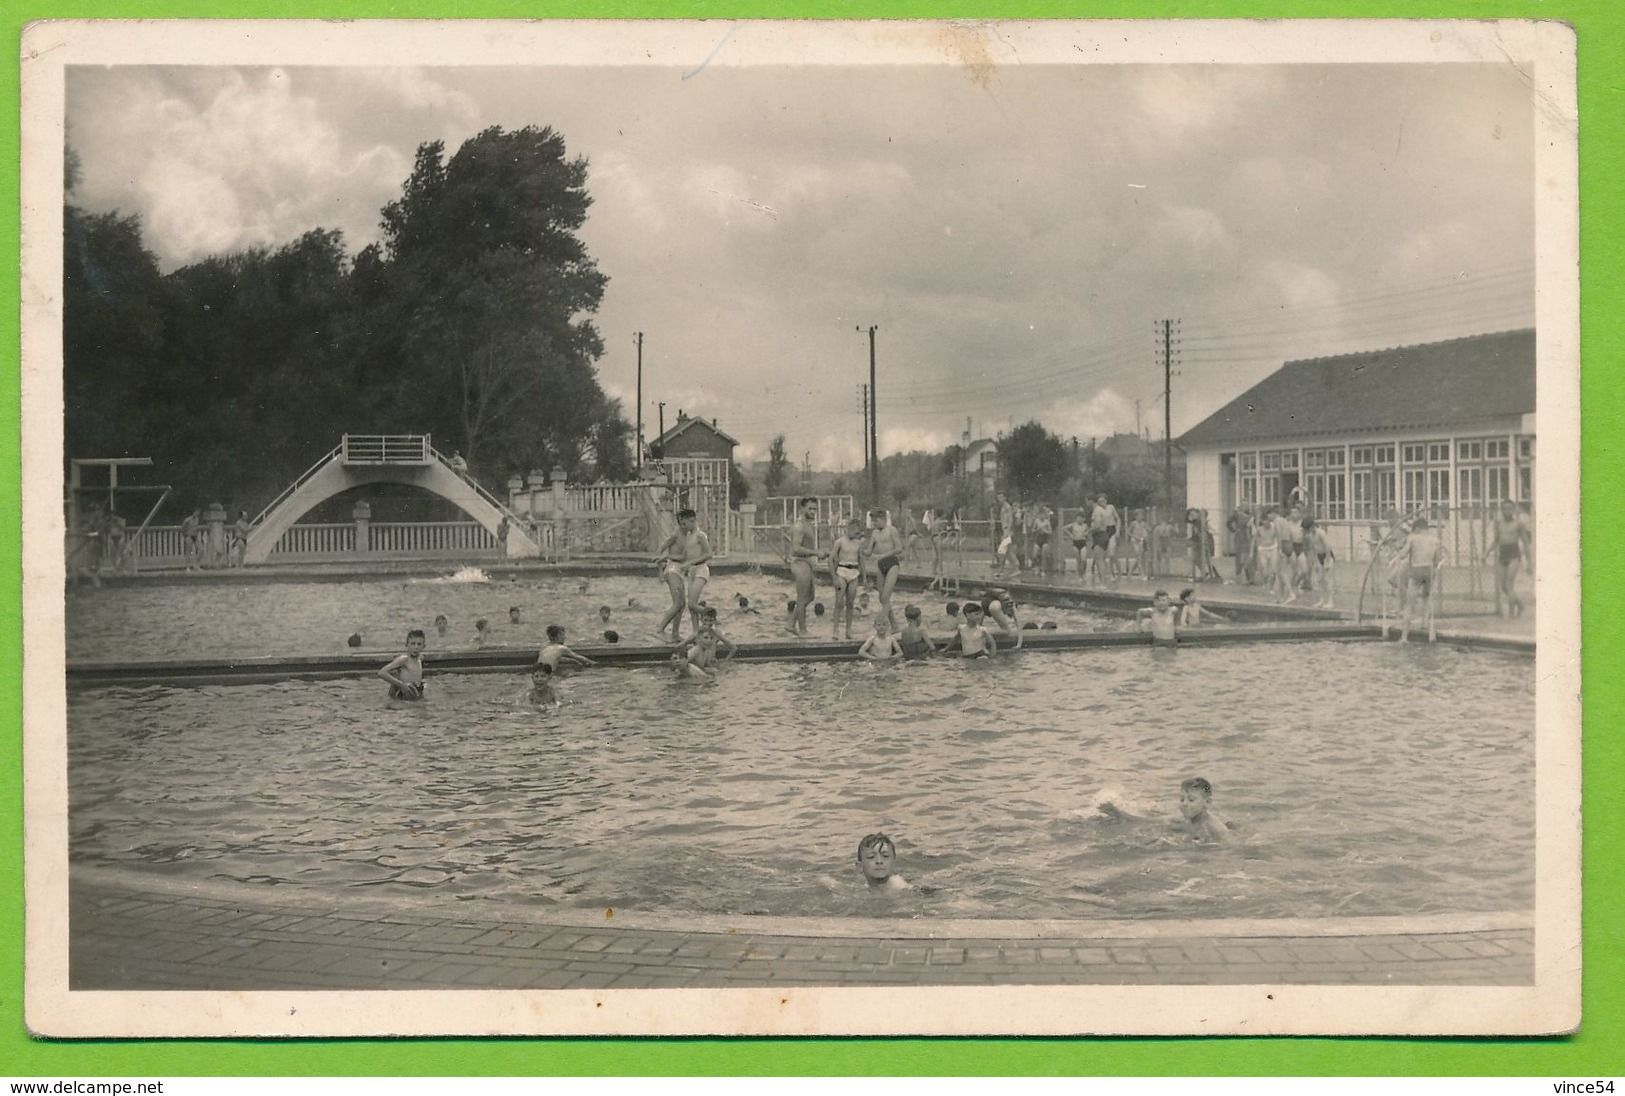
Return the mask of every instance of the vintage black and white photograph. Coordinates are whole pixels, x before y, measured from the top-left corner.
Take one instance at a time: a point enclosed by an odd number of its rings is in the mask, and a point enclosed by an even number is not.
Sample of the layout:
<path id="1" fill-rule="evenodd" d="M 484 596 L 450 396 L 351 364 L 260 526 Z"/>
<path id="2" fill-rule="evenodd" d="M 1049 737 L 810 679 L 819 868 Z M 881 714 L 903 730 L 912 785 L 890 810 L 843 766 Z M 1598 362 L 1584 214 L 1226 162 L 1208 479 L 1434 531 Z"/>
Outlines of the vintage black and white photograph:
<path id="1" fill-rule="evenodd" d="M 644 1034 L 1550 1033 L 1578 1024 L 1578 318 L 1573 34 L 1552 24 L 338 23 L 38 24 L 24 38 L 24 412 L 29 1024 L 52 1035 Z"/>

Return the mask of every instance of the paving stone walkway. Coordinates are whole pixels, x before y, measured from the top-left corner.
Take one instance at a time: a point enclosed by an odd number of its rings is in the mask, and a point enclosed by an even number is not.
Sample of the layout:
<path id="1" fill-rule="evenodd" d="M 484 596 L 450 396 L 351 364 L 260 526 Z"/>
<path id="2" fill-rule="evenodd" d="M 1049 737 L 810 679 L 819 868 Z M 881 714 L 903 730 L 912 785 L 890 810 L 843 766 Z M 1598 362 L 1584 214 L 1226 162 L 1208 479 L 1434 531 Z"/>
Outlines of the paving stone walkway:
<path id="1" fill-rule="evenodd" d="M 1520 915 L 1237 922 L 841 922 L 741 917 L 654 918 L 575 911 L 516 910 L 497 921 L 488 907 L 465 919 L 446 907 L 334 906 L 323 908 L 245 896 L 212 894 L 78 873 L 70 886 L 70 987 L 75 990 L 157 989 L 206 990 L 525 988 L 529 989 L 786 986 L 1192 984 L 1530 985 L 1533 978 L 1533 933 Z"/>

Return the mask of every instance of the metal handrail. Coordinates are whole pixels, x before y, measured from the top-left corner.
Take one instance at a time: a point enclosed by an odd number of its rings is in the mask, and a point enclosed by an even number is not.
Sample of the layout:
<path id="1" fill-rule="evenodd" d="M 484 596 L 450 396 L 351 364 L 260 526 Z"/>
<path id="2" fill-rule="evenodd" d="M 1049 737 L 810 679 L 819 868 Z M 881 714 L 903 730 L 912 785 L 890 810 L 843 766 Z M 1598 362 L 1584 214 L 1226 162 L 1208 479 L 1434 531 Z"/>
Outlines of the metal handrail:
<path id="1" fill-rule="evenodd" d="M 1382 538 L 1372 545 L 1371 557 L 1362 580 L 1356 607 L 1356 623 L 1363 621 L 1363 609 L 1365 594 L 1370 585 L 1372 573 L 1379 562 L 1383 560 L 1383 549 L 1392 542 L 1397 542 L 1398 536 L 1408 536 L 1410 523 L 1417 517 L 1430 512 L 1436 508 L 1434 504 L 1424 504 L 1414 509 L 1392 525 Z"/>
<path id="2" fill-rule="evenodd" d="M 476 494 L 496 508 L 499 512 L 508 517 L 513 524 L 523 530 L 525 521 L 506 504 L 499 499 L 470 474 L 458 476 L 475 490 Z M 429 454 L 442 465 L 455 472 L 446 457 L 433 447 L 425 435 L 425 446 Z"/>

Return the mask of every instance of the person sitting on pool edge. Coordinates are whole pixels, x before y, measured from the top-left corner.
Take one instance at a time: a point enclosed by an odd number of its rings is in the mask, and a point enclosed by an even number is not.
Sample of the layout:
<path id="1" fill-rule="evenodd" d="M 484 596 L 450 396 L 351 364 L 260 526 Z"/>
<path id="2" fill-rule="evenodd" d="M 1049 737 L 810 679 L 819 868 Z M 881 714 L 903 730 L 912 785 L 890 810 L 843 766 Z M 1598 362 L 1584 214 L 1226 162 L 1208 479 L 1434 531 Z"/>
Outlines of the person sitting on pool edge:
<path id="1" fill-rule="evenodd" d="M 857 852 L 857 862 L 869 886 L 893 889 L 909 889 L 908 881 L 894 872 L 896 857 L 895 844 L 891 838 L 883 833 L 873 833 L 861 838 Z"/>
<path id="2" fill-rule="evenodd" d="M 947 653 L 957 648 L 963 658 L 976 658 L 989 657 L 997 652 L 997 643 L 993 636 L 982 624 L 982 607 L 974 602 L 967 602 L 961 608 L 961 623 L 942 651 Z"/>
<path id="3" fill-rule="evenodd" d="M 406 633 L 406 652 L 396 657 L 378 672 L 378 676 L 389 683 L 389 697 L 394 700 L 411 701 L 420 701 L 424 699 L 422 653 L 426 646 L 426 636 L 422 629 L 413 628 Z"/>
<path id="4" fill-rule="evenodd" d="M 531 688 L 527 698 L 532 705 L 553 708 L 561 706 L 562 702 L 558 696 L 554 686 L 554 668 L 546 663 L 538 663 L 532 668 Z"/>
<path id="5" fill-rule="evenodd" d="M 539 651 L 537 663 L 549 665 L 555 673 L 562 661 L 579 666 L 592 666 L 597 664 L 589 659 L 572 651 L 564 642 L 566 632 L 563 626 L 553 623 L 546 628 L 547 644 Z"/>
<path id="6" fill-rule="evenodd" d="M 1177 622 L 1179 610 L 1172 605 L 1170 596 L 1166 590 L 1160 589 L 1154 592 L 1152 605 L 1138 610 L 1137 615 L 1140 629 L 1151 633 L 1153 646 L 1173 648 L 1177 643 Z"/>

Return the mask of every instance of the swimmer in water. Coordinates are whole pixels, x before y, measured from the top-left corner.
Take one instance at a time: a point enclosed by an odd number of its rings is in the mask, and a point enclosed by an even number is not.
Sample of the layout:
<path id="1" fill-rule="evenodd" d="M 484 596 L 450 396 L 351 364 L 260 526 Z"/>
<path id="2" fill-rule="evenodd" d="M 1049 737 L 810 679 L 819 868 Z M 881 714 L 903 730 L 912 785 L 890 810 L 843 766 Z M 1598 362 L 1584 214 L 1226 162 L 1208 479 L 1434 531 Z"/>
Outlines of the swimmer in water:
<path id="1" fill-rule="evenodd" d="M 736 649 L 717 628 L 718 615 L 714 607 L 702 610 L 700 630 L 675 650 L 672 657 L 677 664 L 680 676 L 698 679 L 713 679 L 719 662 L 732 657 Z M 718 647 L 726 649 L 724 655 L 718 656 Z"/>
<path id="2" fill-rule="evenodd" d="M 449 621 L 445 614 L 441 614 L 436 616 L 433 622 L 437 635 L 443 637 L 449 633 Z"/>
<path id="3" fill-rule="evenodd" d="M 538 663 L 532 668 L 531 688 L 527 698 L 530 703 L 538 707 L 555 708 L 561 706 L 561 701 L 554 687 L 554 668 L 546 663 Z"/>
<path id="4" fill-rule="evenodd" d="M 426 637 L 423 630 L 414 628 L 406 632 L 406 651 L 392 660 L 378 672 L 378 676 L 389 683 L 389 697 L 394 700 L 411 701 L 420 701 L 424 699 L 422 654 L 426 646 Z"/>
<path id="5" fill-rule="evenodd" d="M 1182 780 L 1178 805 L 1179 817 L 1171 821 L 1174 828 L 1199 842 L 1220 843 L 1227 841 L 1231 835 L 1231 827 L 1211 810 L 1212 787 L 1209 781 L 1200 776 Z M 1108 799 L 1098 804 L 1098 809 L 1102 815 L 1115 821 L 1145 821 L 1143 817 L 1125 810 L 1114 801 Z"/>
<path id="6" fill-rule="evenodd" d="M 997 643 L 994 637 L 982 624 L 982 610 L 979 604 L 967 601 L 961 608 L 961 624 L 944 649 L 944 654 L 957 649 L 963 658 L 971 659 L 989 657 L 997 652 Z"/>
<path id="7" fill-rule="evenodd" d="M 508 617 L 510 625 L 517 625 L 522 624 L 522 611 L 519 606 L 515 605 L 509 608 L 508 613 Z"/>
<path id="8" fill-rule="evenodd" d="M 904 627 L 898 637 L 898 642 L 905 660 L 914 661 L 930 657 L 936 653 L 936 646 L 922 626 L 922 612 L 918 606 L 911 604 L 906 606 L 904 612 L 905 622 Z"/>
<path id="9" fill-rule="evenodd" d="M 858 591 L 861 583 L 865 547 L 860 520 L 855 515 L 848 520 L 845 531 L 834 543 L 829 559 L 830 570 L 834 588 L 834 611 L 832 615 L 832 638 L 839 638 L 843 606 L 845 618 L 845 637 L 849 640 L 853 638 L 851 625 Z"/>
<path id="10" fill-rule="evenodd" d="M 490 637 L 488 630 L 489 626 L 487 618 L 482 617 L 475 620 L 475 634 L 472 641 L 475 646 L 484 646 Z"/>
<path id="11" fill-rule="evenodd" d="M 1194 627 L 1202 623 L 1204 618 L 1219 622 L 1227 622 L 1227 618 L 1200 605 L 1200 593 L 1195 587 L 1182 589 L 1179 596 L 1179 609 L 1178 626 L 1183 627 Z"/>
<path id="12" fill-rule="evenodd" d="M 735 602 L 740 611 L 756 615 L 760 615 L 760 611 L 752 605 L 749 598 L 742 594 L 735 594 Z"/>
<path id="13" fill-rule="evenodd" d="M 601 623 L 606 624 L 610 622 L 612 614 L 612 610 L 610 606 L 606 605 L 601 605 L 599 611 L 599 618 Z"/>
<path id="14" fill-rule="evenodd" d="M 1177 643 L 1177 625 L 1179 610 L 1172 605 L 1170 596 L 1166 590 L 1158 590 L 1154 593 L 1152 606 L 1138 609 L 1137 615 L 1140 630 L 1151 634 L 1153 646 L 1173 648 Z"/>
<path id="15" fill-rule="evenodd" d="M 895 873 L 896 851 L 894 841 L 883 833 L 873 833 L 861 838 L 857 852 L 857 862 L 869 886 L 900 890 L 909 889 L 910 885 L 903 877 Z"/>
<path id="16" fill-rule="evenodd" d="M 578 666 L 593 666 L 598 664 L 588 658 L 578 654 L 565 645 L 566 631 L 563 626 L 556 624 L 547 626 L 546 633 L 548 643 L 539 650 L 537 664 L 549 665 L 555 673 L 562 662 Z"/>
<path id="17" fill-rule="evenodd" d="M 863 643 L 859 650 L 860 657 L 876 661 L 902 658 L 903 650 L 896 636 L 892 635 L 887 618 L 883 614 L 876 617 L 874 625 L 874 634 Z"/>

